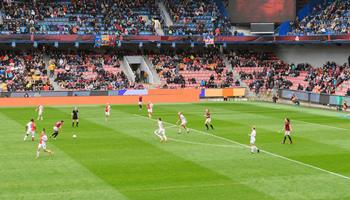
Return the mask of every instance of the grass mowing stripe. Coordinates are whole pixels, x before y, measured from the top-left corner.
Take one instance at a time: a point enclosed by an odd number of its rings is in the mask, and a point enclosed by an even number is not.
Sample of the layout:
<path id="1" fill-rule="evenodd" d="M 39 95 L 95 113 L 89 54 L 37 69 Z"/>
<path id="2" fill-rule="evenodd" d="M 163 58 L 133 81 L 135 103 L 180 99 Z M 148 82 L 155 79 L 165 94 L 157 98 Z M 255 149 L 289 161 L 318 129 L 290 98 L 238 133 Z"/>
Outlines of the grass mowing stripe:
<path id="1" fill-rule="evenodd" d="M 137 106 L 124 106 L 113 105 L 112 115 L 108 123 L 104 122 L 103 106 L 81 108 L 81 127 L 74 129 L 70 128 L 68 123 L 56 143 L 79 160 L 93 166 L 93 171 L 115 183 L 118 190 L 131 199 L 149 200 L 160 199 L 188 199 L 197 200 L 210 199 L 223 200 L 232 199 L 278 199 L 291 200 L 300 199 L 311 200 L 332 199 L 337 200 L 350 198 L 349 182 L 345 179 L 264 153 L 258 155 L 249 153 L 246 147 L 234 144 L 230 141 L 207 136 L 193 131 L 189 134 L 177 134 L 177 129 L 172 125 L 165 124 L 167 129 L 167 135 L 171 138 L 191 142 L 210 144 L 227 145 L 227 148 L 171 141 L 162 145 L 152 133 L 158 125 L 154 122 L 132 114 L 140 114 L 146 116 L 145 110 L 139 111 Z M 155 105 L 155 116 L 161 116 L 164 121 L 176 123 L 178 109 L 183 109 L 188 120 L 191 128 L 226 138 L 244 144 L 248 144 L 248 134 L 252 124 L 257 125 L 259 146 L 263 149 L 288 158 L 310 164 L 349 177 L 350 151 L 342 148 L 350 144 L 349 134 L 337 134 L 346 131 L 342 131 L 295 121 L 294 126 L 297 133 L 295 138 L 297 145 L 280 145 L 278 135 L 270 130 L 277 130 L 282 123 L 285 114 L 295 119 L 347 128 L 347 120 L 342 120 L 338 118 L 307 114 L 303 113 L 301 109 L 294 111 L 283 109 L 278 110 L 244 104 L 184 104 L 180 106 L 176 105 Z M 173 162 L 172 158 L 165 157 L 157 151 L 147 148 L 131 139 L 125 138 L 123 134 L 140 140 L 166 152 L 177 156 L 217 173 L 209 179 L 197 177 L 208 177 L 208 172 L 201 170 L 192 171 L 187 162 Z M 15 138 L 19 131 L 10 129 L 2 128 L 6 133 L 2 140 L 0 147 L 8 152 L 1 154 L 4 160 L 12 162 L 22 160 L 11 155 L 10 149 L 24 152 L 17 147 L 12 147 L 10 136 L 17 141 L 22 139 Z M 47 116 L 44 123 L 38 122 L 39 127 L 46 126 L 51 130 L 55 118 L 70 121 L 70 112 L 72 107 L 60 108 L 64 113 L 59 112 L 47 106 Z M 29 116 L 34 114 L 34 109 L 14 109 L 8 109 L 5 113 L 13 112 L 13 119 L 24 125 L 27 121 Z M 215 130 L 205 131 L 203 112 L 205 107 L 209 107 L 213 114 Z M 31 182 L 16 175 L 16 170 L 8 170 L 1 176 L 4 183 L 14 177 L 24 185 L 31 185 Z M 55 174 L 48 174 L 49 183 L 55 180 Z M 51 162 L 60 162 L 60 152 Z M 68 192 L 65 196 L 74 196 L 69 199 L 77 199 L 74 193 Z M 91 187 L 91 192 L 84 196 L 92 196 L 95 187 Z M 72 140 L 72 134 L 78 134 L 78 139 Z M 74 189 L 87 189 L 85 185 L 78 188 L 73 186 Z M 181 177 L 181 182 L 177 181 L 174 177 Z M 220 180 L 218 176 L 228 177 Z M 4 123 L 8 128 L 11 124 Z M 27 156 L 19 154 L 20 158 Z M 67 186 L 73 183 L 67 181 Z M 326 145 L 328 140 L 331 145 Z M 340 147 L 337 142 L 342 142 Z"/>
<path id="2" fill-rule="evenodd" d="M 146 124 L 148 128 L 149 121 L 127 113 L 119 113 L 116 108 L 108 122 L 105 122 L 103 116 L 98 120 L 88 118 L 99 109 L 94 109 L 92 110 L 81 110 L 82 115 L 80 117 L 85 121 L 81 123 L 81 127 L 87 124 L 90 126 L 101 127 L 100 129 L 107 133 L 99 133 L 97 137 L 102 137 L 106 134 L 110 135 L 108 140 L 113 143 L 112 138 L 116 137 L 123 141 L 125 137 L 131 138 L 135 141 L 139 141 L 156 150 L 154 152 L 142 145 L 136 143 L 135 146 L 129 147 L 135 150 L 135 153 L 139 154 L 141 158 L 137 159 L 137 168 L 144 168 L 147 174 L 142 174 L 134 173 L 135 177 L 137 175 L 146 177 L 153 174 L 159 177 L 160 180 L 167 176 L 167 182 L 155 182 L 152 184 L 154 188 L 167 186 L 172 187 L 177 187 L 179 183 L 172 175 L 173 171 L 182 171 L 174 177 L 184 179 L 180 181 L 188 181 L 183 184 L 188 184 L 191 182 L 196 185 L 202 185 L 211 184 L 215 182 L 221 184 L 222 182 L 226 183 L 230 183 L 234 182 L 236 186 L 239 184 L 225 176 L 216 172 L 212 169 L 208 168 L 190 160 L 186 159 L 171 151 L 165 151 L 159 143 L 157 139 L 149 136 L 152 136 L 153 131 L 149 134 L 145 135 L 143 129 L 140 133 L 136 126 L 132 127 L 136 129 L 130 129 L 131 126 L 136 124 L 141 125 Z M 149 184 L 145 181 L 143 186 L 138 187 L 138 183 L 134 183 L 134 185 L 126 186 L 119 186 L 122 184 L 117 182 L 113 185 L 124 194 L 129 197 L 131 197 L 136 194 L 131 195 L 126 192 L 139 189 L 140 187 L 146 194 L 150 192 L 141 188 L 149 188 Z M 155 164 L 150 171 L 147 165 L 141 163 L 156 163 L 150 158 L 147 162 L 142 158 L 148 158 L 142 155 L 148 152 L 153 152 L 152 154 L 159 159 L 160 164 Z M 164 174 L 159 172 L 164 171 L 164 167 L 167 168 L 167 164 L 173 166 L 169 170 L 170 174 Z M 188 173 L 193 171 L 194 166 L 198 166 L 191 176 L 191 180 L 188 180 Z M 123 120 L 119 121 L 119 119 L 124 119 L 130 117 L 133 119 L 128 123 Z M 65 109 L 60 109 L 60 112 L 66 112 L 68 117 L 69 110 Z M 132 170 L 135 166 L 131 162 L 128 167 Z M 163 152 L 171 156 L 163 157 Z M 182 165 L 180 169 L 175 165 Z M 138 180 L 142 180 L 143 178 L 139 176 Z M 116 151 L 120 151 L 116 145 Z M 230 186 L 230 184 L 226 184 L 226 188 Z M 242 184 L 241 187 L 249 188 L 243 185 Z M 116 159 L 123 162 L 123 159 Z M 91 146 L 89 147 L 93 149 L 95 147 Z M 84 158 L 75 158 L 79 160 Z M 125 130 L 124 126 L 128 126 Z M 143 135 L 144 139 L 140 137 Z M 234 190 L 231 191 L 232 195 Z M 130 156 L 135 157 L 132 154 Z M 115 155 L 113 156 L 117 157 L 119 156 Z M 128 159 L 132 160 L 134 159 L 130 158 Z M 193 190 L 196 190 L 194 186 Z M 209 191 L 216 189 L 214 188 Z M 109 155 L 104 155 L 105 157 Z"/>
<path id="3" fill-rule="evenodd" d="M 333 126 L 325 124 L 315 123 L 302 120 L 298 119 L 293 119 L 293 121 L 297 121 L 308 124 L 314 125 L 321 126 L 333 129 L 349 131 L 349 129 Z M 254 112 L 246 112 L 242 111 L 247 115 L 259 115 L 264 117 L 265 118 L 275 118 L 277 117 L 270 116 L 266 116 L 266 112 L 256 112 L 255 110 L 259 110 L 258 107 L 260 107 L 259 105 L 255 105 L 256 109 L 255 109 L 254 108 Z M 233 112 L 237 112 L 235 113 L 241 112 L 239 113 L 243 112 L 240 110 L 238 111 L 230 109 Z"/>
<path id="4" fill-rule="evenodd" d="M 349 131 L 349 129 L 339 127 L 323 124 L 319 124 L 305 121 L 301 120 L 295 120 L 295 119 L 292 121 L 297 121 L 308 124 L 319 126 L 327 127 L 333 129 L 342 130 Z"/>
<path id="5" fill-rule="evenodd" d="M 335 119 L 348 120 L 350 119 L 345 118 L 344 115 L 340 116 L 340 115 L 339 111 L 327 109 L 310 107 L 298 106 L 291 105 L 287 104 L 277 104 L 270 102 L 238 102 L 242 105 L 246 104 L 247 105 L 253 105 L 262 109 L 267 108 L 271 109 L 277 112 L 282 110 L 287 111 L 291 111 L 296 112 L 294 111 L 301 112 L 301 108 L 304 114 L 306 113 L 310 115 L 324 117 L 331 117 Z M 342 113 L 341 114 L 346 114 L 344 113 L 340 112 Z M 346 113 L 349 114 L 349 112 Z"/>
<path id="6" fill-rule="evenodd" d="M 263 152 L 272 156 L 280 158 L 297 164 L 301 165 L 318 170 L 323 172 L 328 173 L 335 176 L 346 179 L 346 180 L 350 181 L 350 177 L 339 174 L 334 172 L 317 167 L 312 165 L 295 160 L 279 155 L 268 151 L 262 150 L 260 151 Z M 240 143 L 236 141 L 219 136 L 207 133 L 206 132 L 194 129 L 190 129 L 190 130 L 206 135 L 220 139 L 221 139 L 246 148 L 250 148 L 250 146 Z M 135 114 L 133 114 L 140 117 L 149 119 L 147 117 L 141 115 Z M 176 125 L 168 122 L 166 122 L 164 121 L 164 123 L 166 123 L 170 125 Z M 150 119 L 150 120 L 157 121 L 154 119 Z"/>
<path id="7" fill-rule="evenodd" d="M 0 148 L 4 162 L 0 162 L 0 175 L 1 179 L 0 186 L 0 199 L 24 199 L 28 200 L 49 199 L 96 199 L 100 198 L 107 199 L 126 199 L 123 195 L 91 173 L 85 168 L 62 151 L 58 150 L 50 141 L 49 148 L 53 148 L 56 153 L 52 156 L 45 155 L 42 151 L 41 156 L 38 160 L 34 159 L 38 142 L 37 135 L 35 142 L 28 141 L 23 143 L 23 124 L 19 122 L 16 118 L 20 113 L 9 110 L 3 110 L 0 114 L 0 121 L 3 122 L 0 127 L 1 132 L 0 137 Z M 30 114 L 26 112 L 24 115 Z"/>

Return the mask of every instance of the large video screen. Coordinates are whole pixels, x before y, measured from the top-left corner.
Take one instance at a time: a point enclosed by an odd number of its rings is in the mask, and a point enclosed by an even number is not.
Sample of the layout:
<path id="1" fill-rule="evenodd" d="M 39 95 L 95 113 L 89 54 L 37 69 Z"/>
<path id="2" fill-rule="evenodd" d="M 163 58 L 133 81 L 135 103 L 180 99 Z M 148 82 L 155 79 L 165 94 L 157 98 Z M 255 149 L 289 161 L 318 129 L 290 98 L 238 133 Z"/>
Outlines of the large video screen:
<path id="1" fill-rule="evenodd" d="M 287 20 L 291 20 L 295 18 L 296 14 L 296 5 L 295 0 L 230 0 L 229 5 L 229 11 L 230 17 L 232 22 L 237 23 L 259 23 L 268 22 L 279 23 Z"/>

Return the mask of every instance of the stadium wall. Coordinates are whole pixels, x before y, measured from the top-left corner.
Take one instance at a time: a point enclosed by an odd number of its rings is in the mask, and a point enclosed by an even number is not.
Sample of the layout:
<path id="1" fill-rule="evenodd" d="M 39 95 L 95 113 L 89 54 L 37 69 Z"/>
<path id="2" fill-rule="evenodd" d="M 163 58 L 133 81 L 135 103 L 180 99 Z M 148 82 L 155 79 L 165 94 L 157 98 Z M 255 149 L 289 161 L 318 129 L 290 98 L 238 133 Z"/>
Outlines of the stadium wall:
<path id="1" fill-rule="evenodd" d="M 320 67 L 324 65 L 327 61 L 333 61 L 341 65 L 348 62 L 348 58 L 350 55 L 350 45 L 314 45 L 281 45 L 275 48 L 275 52 L 278 57 L 288 63 L 308 63 L 316 67 Z"/>
<path id="2" fill-rule="evenodd" d="M 344 101 L 349 102 L 350 102 L 350 97 L 346 96 L 331 95 L 325 94 L 321 94 L 309 92 L 302 91 L 288 90 L 279 90 L 279 96 L 284 99 L 289 100 L 292 96 L 293 94 L 297 96 L 298 100 L 309 103 L 314 104 L 327 105 L 336 106 L 340 106 L 342 105 Z"/>
<path id="3" fill-rule="evenodd" d="M 322 67 L 325 63 L 329 61 L 333 61 L 341 65 L 348 62 L 348 59 L 350 55 L 350 44 L 341 44 L 343 45 L 337 44 L 303 44 L 295 45 L 282 44 L 278 45 L 267 45 L 263 46 L 259 45 L 254 45 L 250 46 L 244 45 L 238 45 L 233 48 L 228 48 L 228 50 L 246 49 L 255 51 L 256 52 L 272 52 L 284 61 L 290 64 L 291 63 L 297 64 L 302 63 L 308 63 L 315 67 Z"/>
<path id="4" fill-rule="evenodd" d="M 103 104 L 107 103 L 114 104 L 137 104 L 139 96 L 143 96 L 143 101 L 146 102 L 150 101 L 154 103 L 195 103 L 200 101 L 200 98 L 222 97 L 240 97 L 245 95 L 245 88 L 227 88 L 223 89 L 160 89 L 138 90 L 129 90 L 107 91 L 62 91 L 54 92 L 56 91 L 42 92 L 25 92 L 9 93 L 11 92 L 1 93 L 2 98 L 0 98 L 0 106 L 27 106 L 48 105 L 84 105 Z M 28 98 L 24 96 L 28 94 Z"/>

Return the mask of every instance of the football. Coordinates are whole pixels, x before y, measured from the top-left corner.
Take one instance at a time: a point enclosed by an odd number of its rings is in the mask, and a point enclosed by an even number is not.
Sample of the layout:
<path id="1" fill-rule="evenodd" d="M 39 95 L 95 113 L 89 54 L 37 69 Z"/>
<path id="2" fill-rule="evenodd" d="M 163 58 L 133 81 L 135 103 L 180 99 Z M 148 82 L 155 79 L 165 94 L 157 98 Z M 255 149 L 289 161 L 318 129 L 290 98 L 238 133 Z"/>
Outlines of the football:
<path id="1" fill-rule="evenodd" d="M 74 134 L 72 137 L 75 139 L 76 137 L 77 139 L 77 135 Z"/>

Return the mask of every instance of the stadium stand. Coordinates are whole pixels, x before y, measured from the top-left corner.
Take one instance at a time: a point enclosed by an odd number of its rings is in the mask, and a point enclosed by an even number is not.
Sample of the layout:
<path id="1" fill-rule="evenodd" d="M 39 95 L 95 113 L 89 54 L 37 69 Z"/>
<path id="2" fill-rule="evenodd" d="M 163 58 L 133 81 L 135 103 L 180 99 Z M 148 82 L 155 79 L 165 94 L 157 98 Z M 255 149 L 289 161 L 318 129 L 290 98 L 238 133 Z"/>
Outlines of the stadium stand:
<path id="1" fill-rule="evenodd" d="M 155 34 L 152 22 L 152 18 L 160 18 L 159 13 L 154 0 L 121 0 L 115 1 L 111 0 L 97 1 L 92 1 L 79 0 L 75 1 L 49 1 L 19 2 L 3 1 L 0 14 L 0 30 L 2 34 L 25 34 L 29 33 L 34 34 L 117 34 L 130 35 Z"/>
<path id="2" fill-rule="evenodd" d="M 346 91 L 342 89 L 343 83 L 349 80 L 350 76 L 350 70 L 348 65 L 346 64 L 342 65 L 338 65 L 334 62 L 328 62 L 321 67 L 309 68 L 307 76 L 305 78 L 306 81 L 308 81 L 308 85 L 305 90 L 306 91 L 318 93 L 335 94 L 335 93 L 345 95 Z"/>
<path id="3" fill-rule="evenodd" d="M 219 55 L 217 51 L 213 50 L 214 51 L 208 51 L 204 53 L 197 53 L 185 51 L 181 53 L 177 54 L 160 54 L 150 55 L 149 58 L 155 67 L 157 72 L 161 78 L 162 87 L 176 88 L 179 87 L 193 87 L 214 88 L 229 87 L 233 85 L 234 81 L 232 72 L 228 72 L 227 67 L 224 65 L 222 57 Z"/>
<path id="4" fill-rule="evenodd" d="M 350 2 L 346 0 L 338 0 L 336 1 L 326 1 L 322 4 L 315 6 L 311 14 L 300 20 L 298 18 L 294 21 L 290 23 L 291 31 L 287 34 L 292 35 L 307 35 L 330 34 L 350 34 L 350 22 L 349 18 L 350 10 Z"/>
<path id="5" fill-rule="evenodd" d="M 53 90 L 52 86 L 49 81 L 46 67 L 43 61 L 43 55 L 37 51 L 21 53 L 22 52 L 5 51 L 0 53 L 0 80 L 1 90 L 4 91 L 14 92 L 15 91 L 39 91 L 43 90 L 45 91 L 49 90 Z"/>
<path id="6" fill-rule="evenodd" d="M 88 54 L 84 52 L 79 52 L 81 53 L 66 55 L 62 53 L 56 53 L 52 55 L 51 54 L 50 65 L 54 65 L 55 71 L 55 80 L 62 89 L 75 90 L 109 90 L 129 88 L 135 85 L 131 85 L 123 72 L 120 68 L 120 60 L 116 55 Z"/>
<path id="7" fill-rule="evenodd" d="M 237 50 L 229 53 L 228 57 L 231 64 L 233 68 L 234 72 L 239 74 L 242 81 L 246 83 L 249 87 L 249 88 L 257 93 L 265 91 L 271 89 L 275 88 L 284 89 L 289 89 L 293 85 L 291 80 L 285 77 L 299 77 L 299 70 L 295 68 L 291 68 L 290 66 L 279 59 L 271 53 L 259 53 L 246 50 Z"/>
<path id="8" fill-rule="evenodd" d="M 166 0 L 165 3 L 174 22 L 174 25 L 168 28 L 165 32 L 170 35 L 201 35 L 209 33 L 213 33 L 215 35 L 232 35 L 231 29 L 231 25 L 228 19 L 223 16 L 220 12 L 214 0 L 209 0 L 190 1 L 184 0 Z"/>
<path id="9" fill-rule="evenodd" d="M 348 64 L 339 65 L 334 62 L 328 62 L 320 67 L 314 67 L 306 63 L 296 64 L 287 64 L 270 53 L 260 53 L 249 51 L 244 51 L 237 51 L 229 53 L 229 59 L 233 67 L 233 70 L 240 75 L 241 80 L 245 82 L 249 87 L 249 88 L 257 93 L 263 92 L 274 88 L 277 89 L 288 89 L 305 91 L 309 92 L 330 94 L 345 95 L 348 89 L 348 81 L 350 77 L 350 69 Z"/>

